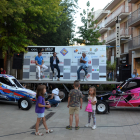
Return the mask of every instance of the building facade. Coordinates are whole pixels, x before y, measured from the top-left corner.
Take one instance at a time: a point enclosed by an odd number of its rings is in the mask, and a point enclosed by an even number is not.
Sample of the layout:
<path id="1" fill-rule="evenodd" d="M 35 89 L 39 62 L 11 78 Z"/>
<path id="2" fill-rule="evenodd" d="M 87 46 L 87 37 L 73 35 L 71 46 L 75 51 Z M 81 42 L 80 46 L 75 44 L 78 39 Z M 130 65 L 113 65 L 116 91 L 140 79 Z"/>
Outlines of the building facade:
<path id="1" fill-rule="evenodd" d="M 128 1 L 132 6 L 132 11 L 130 15 L 129 14 L 128 24 L 129 28 L 132 28 L 132 38 L 129 42 L 129 51 L 133 52 L 132 53 L 132 70 L 135 69 L 137 69 L 137 73 L 138 73 L 140 77 L 140 0 L 128 0 Z"/>
<path id="2" fill-rule="evenodd" d="M 105 41 L 107 46 L 109 46 L 109 48 L 107 50 L 107 59 L 113 63 L 115 59 L 116 53 L 116 48 L 115 50 L 116 42 L 116 17 L 118 16 L 120 20 L 120 55 L 119 64 L 130 64 L 131 66 L 131 70 L 133 73 L 133 69 L 137 69 L 138 74 L 140 75 L 140 0 L 112 0 L 110 3 L 105 6 L 105 7 L 95 20 L 99 21 L 98 22 L 97 26 L 99 26 L 99 31 L 101 35 L 102 36 L 98 39 L 102 42 L 104 39 Z"/>

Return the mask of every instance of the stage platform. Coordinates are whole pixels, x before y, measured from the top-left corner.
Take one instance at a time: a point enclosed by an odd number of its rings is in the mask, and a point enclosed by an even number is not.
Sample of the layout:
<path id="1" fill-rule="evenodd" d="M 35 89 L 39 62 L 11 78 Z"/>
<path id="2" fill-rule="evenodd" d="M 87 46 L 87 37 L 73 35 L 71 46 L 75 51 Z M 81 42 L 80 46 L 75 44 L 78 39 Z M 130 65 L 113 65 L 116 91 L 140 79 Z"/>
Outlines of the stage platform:
<path id="1" fill-rule="evenodd" d="M 52 84 L 50 83 L 57 84 L 72 84 L 75 82 L 73 81 L 63 81 L 65 80 L 61 81 L 53 80 L 54 81 L 50 80 L 40 80 L 42 81 L 34 80 L 20 80 L 18 81 L 22 84 L 38 84 L 45 83 Z M 118 85 L 122 83 L 123 82 L 109 81 L 80 81 L 80 84 L 113 84 Z"/>

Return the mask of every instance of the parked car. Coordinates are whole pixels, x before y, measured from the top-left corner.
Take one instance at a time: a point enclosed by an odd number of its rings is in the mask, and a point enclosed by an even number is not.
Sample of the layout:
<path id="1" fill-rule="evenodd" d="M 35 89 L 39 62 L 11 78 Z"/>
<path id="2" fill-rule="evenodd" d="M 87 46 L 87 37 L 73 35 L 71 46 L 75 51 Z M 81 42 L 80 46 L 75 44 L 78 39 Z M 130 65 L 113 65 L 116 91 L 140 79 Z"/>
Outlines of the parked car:
<path id="1" fill-rule="evenodd" d="M 10 75 L 4 74 L 0 74 L 0 101 L 13 102 L 18 102 L 18 106 L 23 110 L 28 110 L 32 107 L 32 103 L 36 101 L 36 93 L 34 91 L 24 88 L 19 82 L 16 78 Z"/>
<path id="2" fill-rule="evenodd" d="M 106 113 L 110 111 L 110 107 L 116 107 L 114 108 L 121 107 L 140 107 L 140 78 L 138 77 L 136 78 L 131 78 L 127 80 L 126 80 L 121 84 L 116 88 L 118 89 L 111 91 L 113 92 L 107 92 L 103 94 L 97 95 L 97 99 L 98 101 L 96 105 L 96 109 L 97 113 Z"/>

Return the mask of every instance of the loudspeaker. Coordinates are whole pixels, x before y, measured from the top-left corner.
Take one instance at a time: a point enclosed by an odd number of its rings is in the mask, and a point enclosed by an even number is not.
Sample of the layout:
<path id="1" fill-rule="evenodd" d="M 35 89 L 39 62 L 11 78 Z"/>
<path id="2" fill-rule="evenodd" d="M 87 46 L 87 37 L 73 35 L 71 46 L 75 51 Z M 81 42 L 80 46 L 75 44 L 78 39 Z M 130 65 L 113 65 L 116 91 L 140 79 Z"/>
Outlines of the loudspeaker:
<path id="1" fill-rule="evenodd" d="M 4 59 L 0 59 L 0 68 L 4 68 Z"/>
<path id="2" fill-rule="evenodd" d="M 127 78 L 131 78 L 131 65 L 120 65 L 119 68 L 119 81 L 123 81 L 129 79 Z"/>
<path id="3" fill-rule="evenodd" d="M 22 69 L 23 63 L 23 54 L 19 53 L 21 54 L 14 54 L 13 59 L 13 64 L 12 68 L 15 69 Z"/>

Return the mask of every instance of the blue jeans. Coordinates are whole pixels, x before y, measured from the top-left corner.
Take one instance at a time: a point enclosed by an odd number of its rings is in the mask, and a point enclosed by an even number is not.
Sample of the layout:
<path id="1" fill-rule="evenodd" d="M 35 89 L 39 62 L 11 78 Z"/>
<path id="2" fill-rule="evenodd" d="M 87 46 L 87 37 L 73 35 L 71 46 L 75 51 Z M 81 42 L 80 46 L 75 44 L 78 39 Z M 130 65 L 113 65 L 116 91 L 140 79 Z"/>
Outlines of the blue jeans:
<path id="1" fill-rule="evenodd" d="M 85 75 L 87 75 L 87 73 L 88 73 L 86 69 L 88 67 L 84 65 L 82 67 L 81 65 L 77 71 L 78 80 L 80 80 L 80 71 L 83 69 L 85 71 Z"/>
<path id="2" fill-rule="evenodd" d="M 55 99 L 52 99 L 48 100 L 51 105 L 54 105 L 60 103 L 60 101 L 56 101 Z"/>

